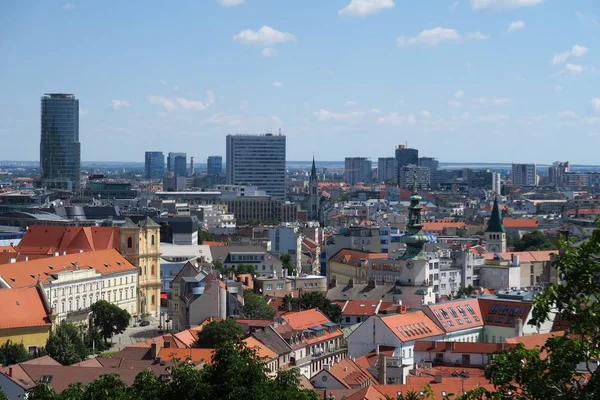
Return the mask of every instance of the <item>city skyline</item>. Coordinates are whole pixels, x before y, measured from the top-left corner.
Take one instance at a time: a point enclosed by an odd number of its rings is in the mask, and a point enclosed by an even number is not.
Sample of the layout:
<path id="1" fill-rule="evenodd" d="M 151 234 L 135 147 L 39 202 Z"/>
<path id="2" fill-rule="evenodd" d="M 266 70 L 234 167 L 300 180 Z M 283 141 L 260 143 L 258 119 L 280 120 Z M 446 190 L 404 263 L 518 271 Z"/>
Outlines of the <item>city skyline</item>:
<path id="1" fill-rule="evenodd" d="M 201 160 L 212 154 L 224 155 L 226 134 L 278 132 L 280 127 L 289 141 L 288 160 L 342 160 L 346 157 L 393 157 L 395 145 L 407 142 L 422 154 L 448 162 L 503 162 L 549 164 L 556 160 L 569 160 L 576 164 L 596 164 L 594 147 L 600 140 L 600 93 L 593 84 L 600 71 L 598 10 L 593 1 L 563 2 L 545 0 L 503 2 L 512 7 L 499 7 L 500 1 L 435 1 L 412 4 L 397 1 L 371 2 L 362 9 L 349 0 L 278 5 L 248 0 L 234 7 L 223 7 L 217 0 L 174 7 L 170 4 L 140 6 L 117 3 L 119 7 L 79 2 L 16 3 L 3 5 L 0 20 L 4 29 L 0 45 L 6 57 L 0 97 L 0 135 L 11 138 L 11 145 L 0 148 L 0 159 L 38 160 L 39 110 L 39 96 L 46 92 L 75 93 L 80 101 L 81 160 L 143 161 L 145 149 L 178 150 L 172 143 L 185 143 L 189 154 Z M 162 29 L 149 31 L 129 23 L 133 16 Z M 558 146 L 564 138 L 586 142 L 586 146 Z M 46 51 L 59 42 L 60 49 Z M 40 29 L 52 23 L 53 30 Z"/>

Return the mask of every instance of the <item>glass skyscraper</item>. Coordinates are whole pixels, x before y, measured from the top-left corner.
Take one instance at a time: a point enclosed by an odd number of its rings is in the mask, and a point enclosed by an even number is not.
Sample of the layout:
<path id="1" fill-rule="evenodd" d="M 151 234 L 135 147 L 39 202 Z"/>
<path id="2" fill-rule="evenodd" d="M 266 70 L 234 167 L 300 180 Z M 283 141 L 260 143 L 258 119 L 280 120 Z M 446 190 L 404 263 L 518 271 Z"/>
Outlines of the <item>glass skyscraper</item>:
<path id="1" fill-rule="evenodd" d="M 220 175 L 222 172 L 222 157 L 220 156 L 212 155 L 214 156 L 209 156 L 207 160 L 207 174 L 212 175 Z"/>
<path id="2" fill-rule="evenodd" d="M 161 152 L 149 151 L 145 153 L 145 179 L 162 179 L 164 175 L 165 169 L 165 163 L 164 154 Z"/>
<path id="3" fill-rule="evenodd" d="M 226 180 L 228 184 L 256 186 L 261 190 L 265 190 L 267 194 L 278 200 L 285 200 L 286 194 L 286 185 L 285 181 L 286 171 L 286 137 L 282 135 L 264 134 L 266 135 L 226 135 Z"/>
<path id="4" fill-rule="evenodd" d="M 80 160 L 81 154 L 79 138 L 79 102 L 73 94 L 51 93 L 41 97 L 41 130 L 40 153 L 40 178 L 42 187 L 53 189 L 76 190 L 80 189 Z"/>
<path id="5" fill-rule="evenodd" d="M 167 159 L 167 171 L 170 176 L 187 176 L 187 154 L 185 153 L 169 152 Z"/>

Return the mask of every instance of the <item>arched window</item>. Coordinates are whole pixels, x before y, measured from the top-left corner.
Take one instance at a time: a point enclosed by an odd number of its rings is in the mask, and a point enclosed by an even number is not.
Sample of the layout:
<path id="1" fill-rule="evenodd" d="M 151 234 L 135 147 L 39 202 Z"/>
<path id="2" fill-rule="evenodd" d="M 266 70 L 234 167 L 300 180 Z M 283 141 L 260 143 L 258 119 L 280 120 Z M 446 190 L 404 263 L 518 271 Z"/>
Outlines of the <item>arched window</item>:
<path id="1" fill-rule="evenodd" d="M 152 295 L 151 298 L 151 305 L 155 305 L 155 295 Z"/>
<path id="2" fill-rule="evenodd" d="M 147 266 L 144 266 L 144 275 L 147 275 Z"/>
<path id="3" fill-rule="evenodd" d="M 127 248 L 132 248 L 132 243 L 133 241 L 131 237 L 128 237 L 127 242 Z"/>
<path id="4" fill-rule="evenodd" d="M 155 245 L 155 236 L 153 235 L 151 235 L 151 245 Z"/>
<path id="5" fill-rule="evenodd" d="M 151 268 L 151 275 L 154 276 L 155 274 L 155 265 L 152 265 Z"/>

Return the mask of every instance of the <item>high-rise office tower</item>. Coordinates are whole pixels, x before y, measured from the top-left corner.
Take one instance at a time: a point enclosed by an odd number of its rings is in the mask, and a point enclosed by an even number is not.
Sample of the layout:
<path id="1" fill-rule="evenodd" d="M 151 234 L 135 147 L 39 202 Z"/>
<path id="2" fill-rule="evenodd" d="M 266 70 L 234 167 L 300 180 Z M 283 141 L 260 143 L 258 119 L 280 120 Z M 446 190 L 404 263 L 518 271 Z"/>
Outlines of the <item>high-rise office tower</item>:
<path id="1" fill-rule="evenodd" d="M 512 163 L 512 171 L 511 178 L 513 186 L 537 186 L 536 165 L 534 164 L 518 164 Z"/>
<path id="2" fill-rule="evenodd" d="M 256 186 L 277 200 L 285 200 L 286 194 L 286 185 L 285 181 L 286 169 L 286 136 L 269 134 L 260 135 L 226 135 L 226 180 L 227 184 Z"/>
<path id="3" fill-rule="evenodd" d="M 345 157 L 345 179 L 346 183 L 353 185 L 359 182 L 371 183 L 373 179 L 372 162 L 368 158 L 362 157 Z"/>
<path id="4" fill-rule="evenodd" d="M 419 160 L 418 164 L 419 166 L 428 168 L 433 171 L 433 170 L 437 170 L 439 167 L 439 162 L 437 159 L 430 157 L 420 157 Z"/>
<path id="5" fill-rule="evenodd" d="M 187 157 L 186 153 L 169 152 L 167 158 L 167 171 L 170 176 L 186 176 L 187 172 Z"/>
<path id="6" fill-rule="evenodd" d="M 565 181 L 565 177 L 570 171 L 570 164 L 567 160 L 567 162 L 555 162 L 550 166 L 548 170 L 549 184 L 551 186 L 558 187 L 562 187 Z"/>
<path id="7" fill-rule="evenodd" d="M 404 145 L 400 145 L 396 148 L 395 155 L 395 159 L 396 157 L 398 167 L 409 165 L 419 165 L 418 149 L 408 148 Z"/>
<path id="8" fill-rule="evenodd" d="M 410 190 L 415 182 L 418 189 L 426 190 L 430 188 L 431 184 L 431 170 L 426 167 L 421 167 L 414 165 L 409 165 L 405 166 L 399 167 L 399 179 L 398 183 L 400 188 L 404 190 Z"/>
<path id="9" fill-rule="evenodd" d="M 397 160 L 393 157 L 379 157 L 378 160 L 378 168 L 377 172 L 379 184 L 390 184 L 394 185 L 397 184 Z"/>
<path id="10" fill-rule="evenodd" d="M 73 94 L 51 93 L 41 97 L 41 129 L 40 152 L 40 179 L 42 187 L 55 189 L 76 190 L 80 188 L 80 160 L 79 123 L 79 102 Z"/>
<path id="11" fill-rule="evenodd" d="M 195 172 L 194 159 L 194 157 L 191 157 L 190 160 L 190 176 L 194 176 Z"/>
<path id="12" fill-rule="evenodd" d="M 207 173 L 210 175 L 220 175 L 222 172 L 222 158 L 221 156 L 213 155 L 214 156 L 209 156 L 207 160 Z"/>
<path id="13" fill-rule="evenodd" d="M 165 161 L 163 152 L 153 151 L 147 151 L 145 154 L 145 179 L 159 179 L 163 178 L 165 170 Z"/>

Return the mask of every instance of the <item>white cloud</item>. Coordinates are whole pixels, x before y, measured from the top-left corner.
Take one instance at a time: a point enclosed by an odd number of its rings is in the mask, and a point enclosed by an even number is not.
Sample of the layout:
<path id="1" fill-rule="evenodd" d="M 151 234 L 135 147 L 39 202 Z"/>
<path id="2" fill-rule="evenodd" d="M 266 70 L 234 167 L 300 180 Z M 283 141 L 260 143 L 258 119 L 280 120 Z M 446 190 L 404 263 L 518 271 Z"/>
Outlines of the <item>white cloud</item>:
<path id="1" fill-rule="evenodd" d="M 177 109 L 177 107 L 173 101 L 161 96 L 148 96 L 148 101 L 152 104 L 156 104 L 161 105 L 168 111 L 172 111 L 176 109 Z"/>
<path id="2" fill-rule="evenodd" d="M 460 91 L 455 92 L 453 95 L 453 97 L 460 98 L 464 97 L 464 92 L 459 90 Z"/>
<path id="3" fill-rule="evenodd" d="M 596 97 L 591 100 L 591 102 L 592 104 L 595 109 L 596 110 L 600 111 L 600 97 Z"/>
<path id="4" fill-rule="evenodd" d="M 570 110 L 565 110 L 557 113 L 558 117 L 564 119 L 573 119 L 578 118 L 578 116 L 574 111 Z"/>
<path id="5" fill-rule="evenodd" d="M 338 11 L 339 15 L 353 17 L 364 17 L 370 15 L 375 14 L 385 9 L 392 9 L 395 5 L 393 0 L 350 0 L 350 3 L 342 9 Z"/>
<path id="6" fill-rule="evenodd" d="M 416 123 L 416 118 L 414 114 L 402 115 L 394 112 L 380 118 L 376 121 L 380 124 L 401 125 L 412 125 Z"/>
<path id="7" fill-rule="evenodd" d="M 432 113 L 428 110 L 422 110 L 420 113 L 421 117 L 425 118 L 429 118 L 432 117 Z"/>
<path id="8" fill-rule="evenodd" d="M 587 47 L 578 45 L 574 45 L 571 50 L 566 52 L 554 55 L 554 56 L 551 62 L 553 65 L 565 63 L 569 58 L 574 57 L 581 57 L 587 53 L 589 49 Z"/>
<path id="9" fill-rule="evenodd" d="M 240 109 L 246 109 L 248 108 L 248 104 L 249 104 L 248 100 L 242 100 L 240 104 Z"/>
<path id="10" fill-rule="evenodd" d="M 370 110 L 372 112 L 370 113 L 377 114 L 381 114 L 381 111 L 378 109 L 374 108 Z"/>
<path id="11" fill-rule="evenodd" d="M 456 9 L 459 4 L 459 1 L 455 1 L 450 7 L 452 10 Z"/>
<path id="12" fill-rule="evenodd" d="M 584 14 L 582 12 L 578 11 L 576 12 L 575 13 L 576 17 L 581 21 L 583 21 L 585 18 Z"/>
<path id="13" fill-rule="evenodd" d="M 167 86 L 168 85 L 166 81 L 164 80 L 160 80 L 160 82 L 163 86 Z"/>
<path id="14" fill-rule="evenodd" d="M 206 94 L 208 101 L 204 102 L 197 100 L 190 100 L 183 98 L 176 98 L 177 103 L 185 110 L 205 110 L 211 106 L 214 102 L 214 94 L 211 90 L 207 90 Z"/>
<path id="15" fill-rule="evenodd" d="M 467 61 L 465 61 L 464 66 L 465 68 L 470 69 L 474 68 L 474 66 L 471 62 Z"/>
<path id="16" fill-rule="evenodd" d="M 473 32 L 462 35 L 454 29 L 436 27 L 436 28 L 421 31 L 417 36 L 407 38 L 403 36 L 398 37 L 397 42 L 398 47 L 404 47 L 418 45 L 434 46 L 442 42 L 448 41 L 455 42 L 463 42 L 469 40 L 481 40 L 489 38 L 480 32 Z"/>
<path id="17" fill-rule="evenodd" d="M 261 51 L 261 55 L 264 57 L 268 58 L 277 55 L 277 51 L 275 49 L 271 48 L 266 48 Z"/>
<path id="18" fill-rule="evenodd" d="M 118 110 L 121 108 L 127 108 L 131 107 L 131 103 L 125 100 L 112 99 L 111 103 L 114 110 Z"/>
<path id="19" fill-rule="evenodd" d="M 284 122 L 277 116 L 272 116 L 270 121 L 278 125 L 284 125 Z"/>
<path id="20" fill-rule="evenodd" d="M 505 105 L 509 104 L 513 101 L 512 100 L 507 98 L 503 98 L 489 99 L 485 97 L 481 97 L 479 98 L 474 100 L 476 104 L 483 105 Z"/>
<path id="21" fill-rule="evenodd" d="M 511 33 L 521 29 L 525 27 L 525 22 L 521 20 L 517 20 L 519 21 L 515 21 L 509 24 L 508 28 L 508 32 L 512 32 Z"/>
<path id="22" fill-rule="evenodd" d="M 576 75 L 580 75 L 584 72 L 585 68 L 584 66 L 575 64 L 567 64 L 564 68 L 559 71 L 558 71 L 556 75 L 558 76 L 566 74 Z"/>
<path id="23" fill-rule="evenodd" d="M 84 108 L 79 108 L 79 116 L 82 116 L 88 113 L 88 111 L 83 109 Z"/>
<path id="24" fill-rule="evenodd" d="M 175 85 L 174 87 L 173 85 L 173 90 L 176 91 L 180 90 L 179 89 L 179 86 Z"/>
<path id="25" fill-rule="evenodd" d="M 353 107 L 358 105 L 358 103 L 356 101 L 350 100 L 345 103 L 345 105 L 348 107 Z"/>
<path id="26" fill-rule="evenodd" d="M 280 32 L 266 25 L 261 27 L 257 32 L 250 29 L 245 30 L 240 32 L 233 37 L 233 40 L 246 44 L 266 46 L 271 46 L 280 43 L 291 41 L 296 41 L 296 36 L 290 33 Z"/>
<path id="27" fill-rule="evenodd" d="M 331 112 L 325 109 L 321 109 L 312 113 L 318 120 L 323 121 L 346 121 L 359 116 L 363 115 L 363 113 L 358 111 L 351 112 L 345 113 L 337 113 Z"/>
<path id="28" fill-rule="evenodd" d="M 563 89 L 563 87 L 559 85 L 557 85 L 554 89 L 555 92 L 558 93 L 562 91 Z"/>
<path id="29" fill-rule="evenodd" d="M 455 99 L 452 99 L 448 101 L 448 106 L 455 108 L 459 108 L 461 106 L 461 102 Z"/>
<path id="30" fill-rule="evenodd" d="M 283 85 L 283 83 L 279 81 L 274 81 L 272 84 L 273 87 L 276 88 L 281 88 Z"/>
<path id="31" fill-rule="evenodd" d="M 535 6 L 542 3 L 544 0 L 471 0 L 471 5 L 473 10 L 491 10 L 508 9 L 527 6 Z"/>
<path id="32" fill-rule="evenodd" d="M 67 2 L 61 7 L 64 9 L 73 9 L 74 7 L 73 3 Z"/>
<path id="33" fill-rule="evenodd" d="M 234 7 L 240 5 L 244 3 L 244 0 L 219 0 L 219 2 L 222 6 L 227 7 Z"/>

